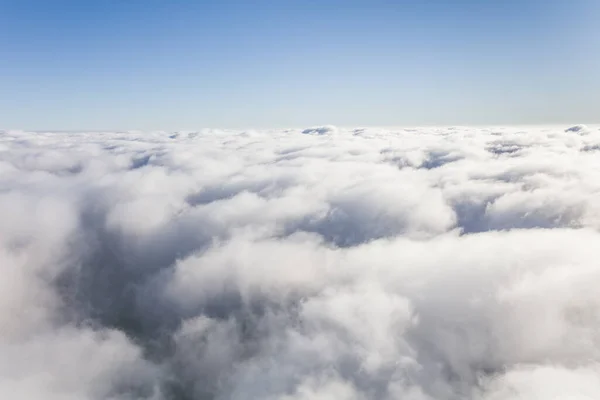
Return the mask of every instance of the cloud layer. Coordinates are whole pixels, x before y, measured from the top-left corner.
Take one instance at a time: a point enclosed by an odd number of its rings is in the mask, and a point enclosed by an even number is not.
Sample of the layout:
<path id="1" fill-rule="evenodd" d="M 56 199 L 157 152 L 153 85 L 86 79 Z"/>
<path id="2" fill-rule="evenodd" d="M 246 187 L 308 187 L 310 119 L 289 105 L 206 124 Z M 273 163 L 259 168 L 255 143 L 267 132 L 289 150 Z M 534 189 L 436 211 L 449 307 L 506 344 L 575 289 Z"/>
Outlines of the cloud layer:
<path id="1" fill-rule="evenodd" d="M 247 131 L 55 133 L 0 131 L 0 393 L 12 399 L 286 400 L 487 400 L 571 398 L 578 399 L 600 398 L 600 263 L 600 132 L 597 127 L 511 128 L 344 129 L 329 126 L 287 131 Z"/>

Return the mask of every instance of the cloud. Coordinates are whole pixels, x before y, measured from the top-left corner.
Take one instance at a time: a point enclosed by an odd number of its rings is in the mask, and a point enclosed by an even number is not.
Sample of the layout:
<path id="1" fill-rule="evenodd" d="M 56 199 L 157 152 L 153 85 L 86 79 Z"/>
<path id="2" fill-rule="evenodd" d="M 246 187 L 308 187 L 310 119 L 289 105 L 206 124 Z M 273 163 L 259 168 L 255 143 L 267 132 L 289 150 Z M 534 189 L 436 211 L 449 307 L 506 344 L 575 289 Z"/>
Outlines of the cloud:
<path id="1" fill-rule="evenodd" d="M 302 131 L 303 134 L 316 135 L 325 135 L 335 133 L 339 130 L 334 126 L 330 125 L 326 125 L 326 126 L 307 128 Z"/>
<path id="2" fill-rule="evenodd" d="M 394 129 L 317 127 L 304 130 L 269 131 L 127 132 L 80 133 L 0 131 L 0 392 L 13 399 L 116 399 L 188 400 L 263 399 L 276 400 L 335 399 L 417 400 L 450 399 L 499 400 L 521 397 L 545 399 L 555 395 L 579 399 L 599 396 L 598 366 L 600 362 L 599 238 L 600 218 L 600 163 L 594 150 L 600 147 L 600 131 L 587 126 L 585 136 L 564 128 L 448 128 Z"/>
<path id="3" fill-rule="evenodd" d="M 585 125 L 576 125 L 566 129 L 565 132 L 582 133 L 587 133 L 589 130 L 587 126 Z"/>

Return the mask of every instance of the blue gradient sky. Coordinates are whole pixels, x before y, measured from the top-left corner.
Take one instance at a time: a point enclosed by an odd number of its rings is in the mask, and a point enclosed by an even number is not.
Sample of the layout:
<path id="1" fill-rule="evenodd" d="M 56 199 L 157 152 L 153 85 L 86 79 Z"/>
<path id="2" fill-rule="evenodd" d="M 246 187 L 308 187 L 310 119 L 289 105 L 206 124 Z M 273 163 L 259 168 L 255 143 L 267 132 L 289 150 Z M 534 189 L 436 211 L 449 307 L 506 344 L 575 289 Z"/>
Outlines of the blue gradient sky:
<path id="1" fill-rule="evenodd" d="M 205 127 L 282 127 L 326 124 L 347 125 L 442 125 L 600 122 L 600 0 L 425 0 L 317 1 L 273 0 L 269 1 L 85 0 L 0 0 L 0 127 L 36 129 L 195 129 Z"/>

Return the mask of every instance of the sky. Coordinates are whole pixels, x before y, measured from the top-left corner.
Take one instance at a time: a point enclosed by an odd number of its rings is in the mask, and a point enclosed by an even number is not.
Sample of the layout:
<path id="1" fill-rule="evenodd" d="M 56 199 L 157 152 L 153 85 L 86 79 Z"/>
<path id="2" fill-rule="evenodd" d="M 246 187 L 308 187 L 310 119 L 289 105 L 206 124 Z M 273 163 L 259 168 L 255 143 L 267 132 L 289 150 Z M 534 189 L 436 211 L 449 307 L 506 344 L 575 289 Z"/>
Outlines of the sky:
<path id="1" fill-rule="evenodd" d="M 583 123 L 600 123 L 600 57 L 597 53 L 600 43 L 600 4 L 594 0 L 454 0 L 340 1 L 255 0 L 191 1 L 130 0 L 126 1 L 0 0 L 0 126 L 4 128 L 42 130 L 198 129 L 208 127 L 237 128 L 278 128 L 322 125 L 357 126 L 468 125 Z"/>

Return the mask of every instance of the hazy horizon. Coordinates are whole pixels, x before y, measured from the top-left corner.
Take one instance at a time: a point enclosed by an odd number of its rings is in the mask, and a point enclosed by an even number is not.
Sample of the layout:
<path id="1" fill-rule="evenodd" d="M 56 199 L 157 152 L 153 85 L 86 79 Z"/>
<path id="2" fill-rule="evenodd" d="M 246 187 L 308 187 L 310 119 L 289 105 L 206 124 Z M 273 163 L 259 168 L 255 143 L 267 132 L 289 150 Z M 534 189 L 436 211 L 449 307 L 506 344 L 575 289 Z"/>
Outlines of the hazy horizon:
<path id="1" fill-rule="evenodd" d="M 163 132 L 167 133 L 204 132 L 218 131 L 231 132 L 240 132 L 255 131 L 260 132 L 299 131 L 318 128 L 329 127 L 340 130 L 349 131 L 360 129 L 376 129 L 405 131 L 429 129 L 500 129 L 504 128 L 517 129 L 539 128 L 556 129 L 567 129 L 576 126 L 581 126 L 593 129 L 600 128 L 600 123 L 583 123 L 579 122 L 565 123 L 535 124 L 537 123 L 509 124 L 500 124 L 442 125 L 363 125 L 349 126 L 329 124 L 316 124 L 301 126 L 261 127 L 220 127 L 216 126 L 210 127 L 171 129 L 103 129 L 99 128 L 93 129 L 78 128 L 74 129 L 29 129 L 5 127 L 0 127 L 0 132 L 18 131 L 40 133 L 118 133 L 129 132 L 156 133 Z"/>

